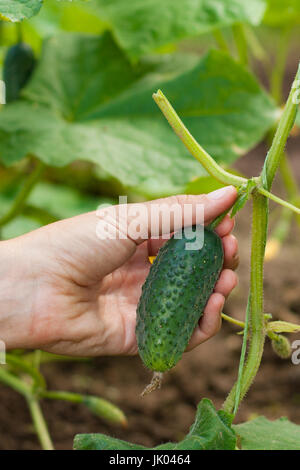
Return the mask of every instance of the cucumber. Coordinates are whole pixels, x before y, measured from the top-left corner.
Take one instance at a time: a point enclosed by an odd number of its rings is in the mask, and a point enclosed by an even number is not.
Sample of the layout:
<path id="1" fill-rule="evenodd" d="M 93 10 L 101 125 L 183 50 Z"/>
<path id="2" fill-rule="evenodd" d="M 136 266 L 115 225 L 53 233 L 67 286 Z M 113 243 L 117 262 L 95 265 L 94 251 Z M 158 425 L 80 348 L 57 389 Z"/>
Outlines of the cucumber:
<path id="1" fill-rule="evenodd" d="M 142 292 L 137 309 L 136 335 L 139 353 L 142 360 L 148 369 L 161 373 L 173 368 L 180 359 L 201 316 L 222 270 L 224 257 L 221 239 L 214 231 L 207 227 L 204 228 L 204 244 L 200 250 L 186 250 L 186 243 L 191 243 L 195 226 L 181 230 L 181 239 L 172 238 L 166 242 L 160 250 L 151 268 L 147 278 L 142 288 Z"/>
<path id="2" fill-rule="evenodd" d="M 28 81 L 35 67 L 35 61 L 34 54 L 30 46 L 25 43 L 21 42 L 9 48 L 5 57 L 3 69 L 3 79 L 5 84 L 6 94 L 6 104 L 18 99 L 21 90 Z"/>

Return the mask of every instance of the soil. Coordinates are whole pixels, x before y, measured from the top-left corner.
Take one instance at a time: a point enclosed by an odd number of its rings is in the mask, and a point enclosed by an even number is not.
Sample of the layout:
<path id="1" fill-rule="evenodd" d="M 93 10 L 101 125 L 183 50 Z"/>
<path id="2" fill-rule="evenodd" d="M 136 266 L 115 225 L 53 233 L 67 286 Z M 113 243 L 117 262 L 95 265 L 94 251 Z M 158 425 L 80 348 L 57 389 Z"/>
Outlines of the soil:
<path id="1" fill-rule="evenodd" d="M 139 396 L 145 385 L 150 381 L 151 375 L 144 367 L 138 357 L 99 358 L 86 363 L 54 363 L 42 365 L 42 369 L 50 389 L 94 394 L 110 400 L 121 408 L 127 415 L 129 424 L 126 429 L 111 425 L 94 416 L 83 406 L 65 402 L 43 401 L 42 406 L 56 449 L 71 449 L 74 435 L 78 433 L 103 433 L 148 446 L 156 445 L 165 441 L 182 439 L 192 424 L 197 404 L 203 397 L 209 397 L 216 406 L 220 407 L 236 378 L 242 337 L 237 335 L 237 327 L 224 323 L 219 334 L 184 357 L 173 371 L 166 374 L 162 389 L 143 398 Z M 267 340 L 261 368 L 236 417 L 237 423 L 262 414 L 273 420 L 283 415 L 300 425 L 300 366 L 293 365 L 290 359 L 284 361 L 275 355 Z M 287 240 L 276 259 L 265 264 L 265 312 L 271 312 L 274 318 L 300 323 L 299 230 L 294 224 Z M 40 449 L 39 444 L 35 435 L 27 407 L 22 397 L 4 386 L 0 386 L 0 449 Z M 249 279 L 250 227 L 251 207 L 247 206 L 238 216 L 235 231 L 240 248 L 239 284 L 226 303 L 224 312 L 242 320 L 244 316 Z M 262 144 L 238 161 L 237 168 L 249 176 L 259 174 L 266 151 L 266 146 Z M 295 175 L 300 182 L 299 137 L 290 139 L 288 148 Z M 274 186 L 274 192 L 279 195 L 285 195 L 278 180 Z M 291 340 L 300 339 L 300 334 L 290 335 Z M 287 77 L 289 84 L 293 77 Z"/>

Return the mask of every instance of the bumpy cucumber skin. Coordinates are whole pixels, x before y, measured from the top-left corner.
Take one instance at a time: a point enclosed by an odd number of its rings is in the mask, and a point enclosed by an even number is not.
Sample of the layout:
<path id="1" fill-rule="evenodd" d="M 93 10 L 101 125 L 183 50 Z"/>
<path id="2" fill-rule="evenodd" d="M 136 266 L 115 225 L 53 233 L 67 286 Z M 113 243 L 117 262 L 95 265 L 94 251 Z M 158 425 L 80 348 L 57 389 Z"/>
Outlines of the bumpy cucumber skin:
<path id="1" fill-rule="evenodd" d="M 191 242 L 191 231 L 196 227 L 190 227 L 183 232 L 182 239 L 172 238 L 164 244 L 150 269 L 149 274 L 142 288 L 142 292 L 137 309 L 136 335 L 140 357 L 148 369 L 158 372 L 163 372 L 175 366 L 180 359 L 201 316 L 222 270 L 224 256 L 221 238 L 216 233 L 208 228 L 204 227 L 204 243 L 201 250 L 185 250 L 186 242 Z"/>
<path id="2" fill-rule="evenodd" d="M 6 102 L 8 103 L 18 99 L 21 90 L 28 81 L 34 69 L 36 63 L 33 52 L 30 46 L 21 42 L 8 49 L 4 62 L 3 71 L 3 79 L 5 83 L 6 93 Z"/>

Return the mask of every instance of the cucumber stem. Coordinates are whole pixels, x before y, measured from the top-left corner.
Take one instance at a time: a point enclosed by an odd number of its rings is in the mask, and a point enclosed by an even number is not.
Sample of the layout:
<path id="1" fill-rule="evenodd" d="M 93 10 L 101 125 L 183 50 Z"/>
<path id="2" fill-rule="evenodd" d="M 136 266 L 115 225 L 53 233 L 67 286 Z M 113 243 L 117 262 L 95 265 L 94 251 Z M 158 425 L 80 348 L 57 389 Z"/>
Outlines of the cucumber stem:
<path id="1" fill-rule="evenodd" d="M 263 305 L 263 264 L 267 231 L 268 213 L 268 200 L 263 196 L 256 192 L 253 193 L 253 215 L 252 238 L 251 261 L 250 298 L 250 328 L 251 332 L 248 356 L 241 380 L 240 385 L 240 391 L 238 399 L 236 400 L 237 387 L 238 381 L 235 384 L 224 403 L 223 409 L 231 414 L 235 408 L 237 412 L 237 404 L 239 404 L 247 392 L 253 381 L 258 370 L 262 357 L 265 338 L 265 323 Z"/>
<path id="2" fill-rule="evenodd" d="M 44 163 L 39 161 L 30 175 L 29 175 L 20 191 L 17 195 L 11 207 L 7 213 L 0 218 L 0 227 L 4 226 L 17 216 L 22 210 L 27 199 L 36 183 L 38 182 L 45 167 Z"/>
<path id="3" fill-rule="evenodd" d="M 176 134 L 194 157 L 199 161 L 209 174 L 222 183 L 226 185 L 230 185 L 239 186 L 246 183 L 247 179 L 233 174 L 226 171 L 219 165 L 216 162 L 200 145 L 190 133 L 183 123 L 170 103 L 160 89 L 157 92 L 153 94 L 153 99 L 161 110 Z"/>
<path id="4" fill-rule="evenodd" d="M 259 193 L 272 200 L 278 204 L 288 209 L 289 209 L 298 215 L 300 215 L 300 208 L 299 208 L 292 204 L 280 198 L 272 193 L 261 187 L 259 187 L 257 188 Z"/>

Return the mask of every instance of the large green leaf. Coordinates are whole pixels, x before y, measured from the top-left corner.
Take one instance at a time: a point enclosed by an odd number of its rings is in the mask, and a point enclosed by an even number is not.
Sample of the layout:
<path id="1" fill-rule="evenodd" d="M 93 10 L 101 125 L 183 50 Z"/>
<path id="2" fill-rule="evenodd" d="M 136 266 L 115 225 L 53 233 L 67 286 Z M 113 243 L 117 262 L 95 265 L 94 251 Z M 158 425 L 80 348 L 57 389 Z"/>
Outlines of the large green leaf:
<path id="1" fill-rule="evenodd" d="M 0 18 L 15 22 L 21 21 L 27 18 L 30 18 L 38 13 L 42 5 L 43 0 L 0 0 Z"/>
<path id="2" fill-rule="evenodd" d="M 235 448 L 236 438 L 235 434 L 231 427 L 231 417 L 224 412 L 220 411 L 216 411 L 211 401 L 207 399 L 203 399 L 198 406 L 195 421 L 186 437 L 181 441 L 177 443 L 169 443 L 158 446 L 150 450 L 225 450 L 223 449 L 232 450 Z M 83 434 L 75 436 L 74 445 L 74 449 L 79 450 L 146 450 L 147 448 L 143 446 L 134 444 L 100 434 Z"/>
<path id="3" fill-rule="evenodd" d="M 86 160 L 99 164 L 109 174 L 120 180 L 124 186 L 142 189 L 153 195 L 170 193 L 183 190 L 184 185 L 194 177 L 207 174 L 189 154 L 174 134 L 151 98 L 152 94 L 159 86 L 171 101 L 190 130 L 198 140 L 219 162 L 229 164 L 260 140 L 276 119 L 276 108 L 252 75 L 224 53 L 212 50 L 200 60 L 194 56 L 148 59 L 133 67 L 107 34 L 101 37 L 70 34 L 63 34 L 46 41 L 41 60 L 30 83 L 24 91 L 24 99 L 5 106 L 0 113 L 0 158 L 4 164 L 9 165 L 32 153 L 51 166 L 63 166 L 77 159 Z"/>
<path id="4" fill-rule="evenodd" d="M 273 26 L 288 26 L 290 29 L 292 25 L 300 24 L 300 0 L 268 0 L 267 2 L 268 6 L 265 15 L 264 19 L 264 23 Z"/>
<path id="5" fill-rule="evenodd" d="M 13 220 L 3 227 L 1 231 L 1 235 L 2 239 L 11 239 L 17 237 L 41 227 L 43 225 L 37 221 L 32 219 L 25 216 L 17 216 Z"/>
<path id="6" fill-rule="evenodd" d="M 64 185 L 45 182 L 40 182 L 32 191 L 24 207 L 22 215 L 20 215 L 1 229 L 1 234 L 4 239 L 13 238 L 33 230 L 50 221 L 55 221 L 55 219 L 62 219 L 75 216 L 87 212 L 96 210 L 100 204 L 114 204 L 117 202 L 112 198 L 100 196 L 98 197 L 81 193 L 75 189 Z M 15 186 L 11 186 L 5 191 L 0 194 L 0 215 L 5 214 L 12 205 L 18 191 Z"/>
<path id="7" fill-rule="evenodd" d="M 286 418 L 281 418 L 274 421 L 270 421 L 262 416 L 251 421 L 233 426 L 238 436 L 239 436 L 241 448 L 245 450 L 299 450 L 300 446 L 300 426 L 291 422 Z"/>
<path id="8" fill-rule="evenodd" d="M 96 0 L 100 13 L 110 24 L 116 38 L 121 46 L 128 52 L 131 57 L 136 58 L 162 45 L 188 37 L 192 37 L 212 30 L 217 27 L 222 27 L 230 25 L 236 22 L 245 22 L 255 25 L 259 24 L 263 16 L 265 8 L 265 0 L 253 0 L 249 1 L 241 0 L 145 0 L 132 0 L 128 2 L 121 0 Z"/>
<path id="9" fill-rule="evenodd" d="M 96 210 L 100 204 L 113 204 L 115 203 L 114 199 L 106 197 L 97 197 L 85 194 L 82 193 L 73 188 L 63 185 L 54 184 L 45 182 L 41 182 L 34 188 L 27 201 L 27 204 L 45 210 L 56 217 L 62 219 L 75 216 L 84 213 Z"/>

